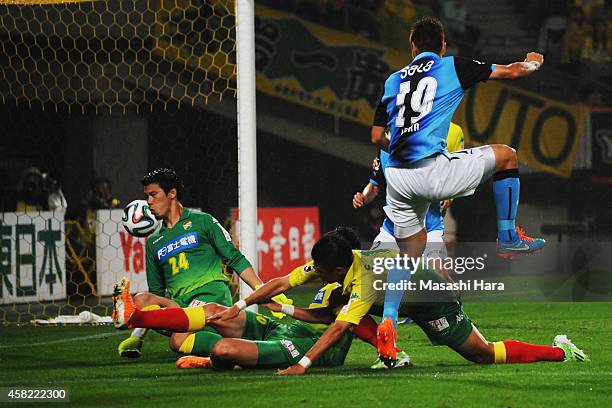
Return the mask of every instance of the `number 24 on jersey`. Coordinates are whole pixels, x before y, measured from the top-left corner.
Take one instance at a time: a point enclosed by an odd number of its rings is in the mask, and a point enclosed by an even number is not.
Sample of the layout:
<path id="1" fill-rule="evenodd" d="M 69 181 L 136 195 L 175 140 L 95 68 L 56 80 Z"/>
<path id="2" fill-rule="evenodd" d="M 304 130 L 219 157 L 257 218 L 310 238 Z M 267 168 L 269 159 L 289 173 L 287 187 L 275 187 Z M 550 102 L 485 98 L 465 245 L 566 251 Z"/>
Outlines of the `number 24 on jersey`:
<path id="1" fill-rule="evenodd" d="M 181 270 L 188 270 L 189 268 L 189 263 L 187 259 L 187 257 L 185 253 L 179 253 L 178 256 L 174 256 L 168 259 L 168 261 L 171 266 L 172 270 L 172 274 L 174 275 L 178 274 Z"/>

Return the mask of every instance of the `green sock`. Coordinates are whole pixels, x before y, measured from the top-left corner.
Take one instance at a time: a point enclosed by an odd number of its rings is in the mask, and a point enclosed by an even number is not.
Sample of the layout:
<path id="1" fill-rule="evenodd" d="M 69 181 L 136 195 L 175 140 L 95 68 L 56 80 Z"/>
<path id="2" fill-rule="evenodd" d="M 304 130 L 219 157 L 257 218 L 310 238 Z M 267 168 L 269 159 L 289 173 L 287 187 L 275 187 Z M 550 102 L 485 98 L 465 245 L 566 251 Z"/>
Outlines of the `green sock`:
<path id="1" fill-rule="evenodd" d="M 210 355 L 210 352 L 214 346 L 218 341 L 222 339 L 222 336 L 215 332 L 209 331 L 200 331 L 195 333 L 195 338 L 191 354 L 198 355 L 202 356 L 202 355 L 206 356 Z"/>

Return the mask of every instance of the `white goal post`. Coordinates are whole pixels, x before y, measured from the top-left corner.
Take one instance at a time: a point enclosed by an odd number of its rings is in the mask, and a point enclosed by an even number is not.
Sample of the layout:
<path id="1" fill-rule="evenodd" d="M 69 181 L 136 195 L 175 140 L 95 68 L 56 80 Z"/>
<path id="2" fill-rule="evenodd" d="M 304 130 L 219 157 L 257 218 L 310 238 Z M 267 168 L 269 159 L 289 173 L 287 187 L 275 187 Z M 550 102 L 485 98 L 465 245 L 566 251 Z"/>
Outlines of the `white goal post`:
<path id="1" fill-rule="evenodd" d="M 254 0 L 236 0 L 236 39 L 237 69 L 237 96 L 238 160 L 238 173 L 240 230 L 239 239 L 241 252 L 259 272 L 257 262 L 257 177 L 256 126 L 256 85 L 255 62 L 255 26 L 254 22 L 255 10 Z M 252 292 L 249 286 L 240 280 L 240 298 L 244 298 Z"/>

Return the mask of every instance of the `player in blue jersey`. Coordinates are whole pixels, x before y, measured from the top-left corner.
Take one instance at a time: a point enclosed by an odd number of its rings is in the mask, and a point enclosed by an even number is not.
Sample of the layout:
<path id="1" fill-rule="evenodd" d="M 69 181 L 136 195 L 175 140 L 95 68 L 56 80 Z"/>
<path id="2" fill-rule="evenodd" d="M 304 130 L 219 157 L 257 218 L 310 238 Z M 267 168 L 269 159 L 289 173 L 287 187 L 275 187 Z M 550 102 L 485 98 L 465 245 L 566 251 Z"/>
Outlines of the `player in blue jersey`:
<path id="1" fill-rule="evenodd" d="M 438 258 L 445 259 L 447 255 L 446 247 L 444 241 L 444 213 L 453 200 L 445 200 L 441 202 L 432 202 L 426 216 L 425 227 L 427 234 L 427 243 L 423 255 L 423 259 L 434 259 Z M 370 203 L 381 191 L 385 191 L 387 185 L 384 172 L 388 162 L 389 154 L 381 149 L 372 162 L 370 180 L 362 192 L 358 192 L 354 195 L 352 203 L 354 208 L 360 208 Z M 378 235 L 374 238 L 371 249 L 398 249 L 394 235 L 394 224 L 386 215 Z M 447 138 L 447 149 L 451 152 L 462 150 L 464 146 L 464 139 L 461 127 L 451 122 Z M 377 132 L 384 132 L 387 120 L 385 110 L 380 108 L 383 104 L 379 104 L 374 119 L 373 128 Z M 371 367 L 373 369 L 387 368 L 386 362 L 379 357 Z M 395 366 L 405 366 L 405 361 L 407 353 L 400 360 L 399 356 Z M 446 270 L 437 270 L 446 280 L 451 281 Z M 413 321 L 407 317 L 397 324 L 407 324 Z M 388 137 L 388 132 L 384 135 Z"/>
<path id="2" fill-rule="evenodd" d="M 453 56 L 444 57 L 446 46 L 443 25 L 436 17 L 426 17 L 415 22 L 409 34 L 413 61 L 402 69 L 390 75 L 385 84 L 385 90 L 381 102 L 385 106 L 388 117 L 387 126 L 390 130 L 390 141 L 379 137 L 376 141 L 391 154 L 386 172 L 389 215 L 394 223 L 394 235 L 401 251 L 409 256 L 418 257 L 422 255 L 426 242 L 425 217 L 431 202 L 471 195 L 480 184 L 493 175 L 493 187 L 497 210 L 498 226 L 498 253 L 504 257 L 540 250 L 546 242 L 542 239 L 528 237 L 515 227 L 515 221 L 520 189 L 516 151 L 509 146 L 497 144 L 447 153 L 446 138 L 451 119 L 466 90 L 478 83 L 491 79 L 513 79 L 531 75 L 543 64 L 543 55 L 532 52 L 528 53 L 524 61 L 506 65 L 490 64 Z M 386 290 L 383 319 L 378 331 L 379 356 L 392 364 L 395 359 L 397 312 L 404 290 Z M 410 270 L 395 268 L 388 273 L 387 282 L 391 285 L 411 279 Z"/>
<path id="3" fill-rule="evenodd" d="M 441 202 L 432 202 L 426 215 L 425 226 L 427 234 L 427 244 L 424 257 L 446 257 L 445 247 L 443 243 L 444 223 L 443 219 L 446 210 L 450 207 L 452 200 L 445 200 Z M 362 191 L 355 194 L 352 203 L 354 208 L 361 208 L 374 200 L 381 190 L 385 191 L 387 184 L 384 173 L 388 163 L 389 153 L 381 149 L 376 158 L 372 161 L 370 178 L 369 182 Z M 386 216 L 378 234 L 373 241 L 372 249 L 376 249 L 382 246 L 390 245 L 392 249 L 397 247 L 395 239 L 393 222 Z M 461 127 L 451 122 L 447 136 L 447 151 L 452 152 L 462 150 L 464 146 L 464 137 Z M 384 133 L 386 138 L 390 134 L 384 130 L 387 122 L 387 115 L 383 105 L 379 103 L 374 119 L 373 126 L 374 132 Z"/>

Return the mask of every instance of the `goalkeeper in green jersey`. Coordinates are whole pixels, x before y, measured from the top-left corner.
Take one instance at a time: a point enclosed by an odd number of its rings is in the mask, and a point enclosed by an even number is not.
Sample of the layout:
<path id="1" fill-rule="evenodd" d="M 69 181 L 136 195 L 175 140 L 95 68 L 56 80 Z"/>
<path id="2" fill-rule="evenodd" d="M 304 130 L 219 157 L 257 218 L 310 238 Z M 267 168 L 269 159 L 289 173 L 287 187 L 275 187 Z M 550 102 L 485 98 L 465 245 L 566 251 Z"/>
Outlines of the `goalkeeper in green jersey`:
<path id="1" fill-rule="evenodd" d="M 254 289 L 262 283 L 250 263 L 233 244 L 229 234 L 214 217 L 209 214 L 184 208 L 180 202 L 183 186 L 183 182 L 173 169 L 161 168 L 147 173 L 141 181 L 150 209 L 157 219 L 162 220 L 162 227 L 148 237 L 146 245 L 146 269 L 149 292 L 136 294 L 134 300 L 139 309 L 150 310 L 162 308 L 194 306 L 212 302 L 228 306 L 232 304 L 228 278 L 223 272 L 222 263 L 237 273 L 244 282 Z M 120 343 L 118 349 L 120 356 L 132 358 L 140 357 L 144 336 L 148 330 L 137 328 L 132 332 L 131 336 Z M 274 300 L 286 303 L 291 302 L 284 295 Z"/>

